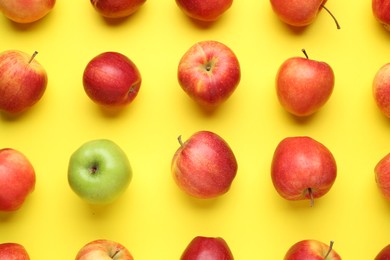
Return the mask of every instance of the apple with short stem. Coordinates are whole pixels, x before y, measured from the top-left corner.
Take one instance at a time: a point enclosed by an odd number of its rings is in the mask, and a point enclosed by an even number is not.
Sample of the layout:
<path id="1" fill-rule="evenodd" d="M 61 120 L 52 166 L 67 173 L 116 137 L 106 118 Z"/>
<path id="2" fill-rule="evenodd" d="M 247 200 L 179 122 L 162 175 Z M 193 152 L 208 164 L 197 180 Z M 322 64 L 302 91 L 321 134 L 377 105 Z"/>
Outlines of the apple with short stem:
<path id="1" fill-rule="evenodd" d="M 123 18 L 131 15 L 137 11 L 146 1 L 147 0 L 90 0 L 91 3 L 97 12 L 104 17 L 109 18 Z"/>
<path id="2" fill-rule="evenodd" d="M 373 80 L 372 87 L 372 91 L 375 102 L 380 111 L 387 117 L 390 118 L 390 63 L 388 63 L 379 68 L 379 69 L 375 75 Z"/>
<path id="3" fill-rule="evenodd" d="M 287 24 L 292 26 L 299 27 L 307 26 L 313 23 L 321 9 L 325 9 L 330 15 L 333 19 L 336 25 L 337 29 L 341 28 L 335 16 L 331 13 L 329 9 L 325 7 L 326 0 L 316 0 L 312 1 L 302 0 L 291 1 L 279 0 L 270 0 L 271 5 L 273 10 L 280 19 Z"/>
<path id="4" fill-rule="evenodd" d="M 374 16 L 379 23 L 383 25 L 383 26 L 386 30 L 390 31 L 390 1 L 388 0 L 372 0 L 372 11 Z"/>
<path id="5" fill-rule="evenodd" d="M 226 141 L 216 134 L 209 131 L 200 131 L 193 134 L 188 140 L 183 143 L 180 136 L 179 139 L 180 146 L 177 150 L 172 159 L 171 168 L 173 178 L 178 186 L 182 190 L 192 197 L 204 199 L 214 198 L 225 194 L 229 189 L 236 175 L 238 166 L 235 156 Z"/>
<path id="6" fill-rule="evenodd" d="M 271 170 L 271 176 L 274 187 L 280 196 L 288 200 L 302 200 L 309 199 L 312 207 L 314 204 L 314 199 L 321 197 L 327 193 L 334 183 L 337 175 L 337 169 L 336 162 L 331 152 L 321 143 L 307 136 L 286 137 L 280 142 L 276 148 L 272 159 Z"/>
<path id="7" fill-rule="evenodd" d="M 133 260 L 134 258 L 126 247 L 119 243 L 115 241 L 104 239 L 99 239 L 90 242 L 83 246 L 76 255 L 75 260 L 106 260 L 110 259 L 117 260 Z"/>
<path id="8" fill-rule="evenodd" d="M 35 58 L 38 53 L 36 50 L 32 56 L 17 50 L 9 50 L 0 53 L 0 110 L 1 110 L 10 114 L 17 114 L 23 112 L 38 102 L 42 97 L 46 89 L 48 79 L 46 71 L 43 67 Z"/>
<path id="9" fill-rule="evenodd" d="M 388 245 L 381 249 L 376 256 L 374 260 L 389 260 L 390 258 L 390 244 L 388 244 Z"/>
<path id="10" fill-rule="evenodd" d="M 28 0 L 30 1 L 22 0 L 0 0 L 0 11 L 2 11 L 7 18 L 15 22 L 20 23 L 31 23 L 39 20 L 46 16 L 55 6 L 56 0 Z"/>
<path id="11" fill-rule="evenodd" d="M 334 241 L 330 241 L 329 245 L 317 240 L 310 239 L 308 240 L 303 240 L 296 243 L 290 247 L 285 256 L 283 260 L 300 260 L 304 259 L 317 260 L 341 260 L 341 258 L 338 254 L 333 248 Z"/>
<path id="12" fill-rule="evenodd" d="M 294 115 L 300 117 L 310 116 L 322 108 L 329 99 L 334 89 L 335 79 L 332 68 L 327 63 L 309 59 L 309 57 L 304 49 L 301 51 L 305 54 L 305 58 L 301 57 L 292 57 L 283 62 L 278 71 L 276 77 L 276 91 L 279 102 L 285 110 Z"/>
<path id="13" fill-rule="evenodd" d="M 178 6 L 187 16 L 199 21 L 206 22 L 213 22 L 217 20 L 232 6 L 233 0 L 216 0 L 212 1 L 194 0 L 176 0 L 176 3 Z"/>
<path id="14" fill-rule="evenodd" d="M 236 56 L 231 49 L 224 44 L 217 41 L 210 41 L 202 41 L 195 44 L 183 55 L 179 63 L 178 70 L 178 80 L 181 87 L 194 101 L 207 110 L 212 110 L 228 99 L 235 90 L 239 83 L 241 75 L 239 62 Z"/>
<path id="15" fill-rule="evenodd" d="M 18 243 L 3 243 L 1 244 L 0 245 L 0 259 L 9 260 L 30 260 L 30 258 L 28 253 L 24 246 Z"/>
<path id="16" fill-rule="evenodd" d="M 227 243 L 223 238 L 219 237 L 213 237 L 197 236 L 192 239 L 185 249 L 180 258 L 180 260 L 199 260 L 203 259 L 212 260 L 233 260 L 234 258 L 232 253 Z"/>

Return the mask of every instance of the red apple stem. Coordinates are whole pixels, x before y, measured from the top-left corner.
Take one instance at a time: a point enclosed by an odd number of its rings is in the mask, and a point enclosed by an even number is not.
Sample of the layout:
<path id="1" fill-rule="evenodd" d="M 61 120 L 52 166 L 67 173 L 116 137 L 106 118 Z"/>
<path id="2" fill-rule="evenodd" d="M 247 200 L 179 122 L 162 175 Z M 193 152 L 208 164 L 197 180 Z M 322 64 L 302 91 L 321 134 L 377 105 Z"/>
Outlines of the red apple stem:
<path id="1" fill-rule="evenodd" d="M 333 19 L 335 21 L 337 28 L 338 29 L 340 29 L 341 28 L 336 18 L 330 11 L 330 10 L 323 5 L 320 6 L 327 11 Z"/>
<path id="2" fill-rule="evenodd" d="M 180 145 L 183 146 L 183 143 L 181 135 L 179 135 L 178 138 L 177 138 Z"/>
<path id="3" fill-rule="evenodd" d="M 301 50 L 307 59 L 309 59 L 308 55 L 305 49 L 303 49 Z"/>
<path id="4" fill-rule="evenodd" d="M 116 255 L 120 252 L 120 249 L 117 249 L 111 257 L 113 259 L 114 259 Z"/>
<path id="5" fill-rule="evenodd" d="M 310 197 L 310 207 L 313 207 L 314 205 L 314 200 L 313 193 L 311 188 L 308 188 L 308 192 Z"/>
<path id="6" fill-rule="evenodd" d="M 35 51 L 34 52 L 31 57 L 28 63 L 31 63 L 35 57 L 38 53 L 39 52 Z"/>
<path id="7" fill-rule="evenodd" d="M 332 250 L 334 242 L 335 241 L 331 240 L 329 245 L 329 249 L 328 249 L 327 253 L 324 258 L 325 259 L 329 256 Z"/>

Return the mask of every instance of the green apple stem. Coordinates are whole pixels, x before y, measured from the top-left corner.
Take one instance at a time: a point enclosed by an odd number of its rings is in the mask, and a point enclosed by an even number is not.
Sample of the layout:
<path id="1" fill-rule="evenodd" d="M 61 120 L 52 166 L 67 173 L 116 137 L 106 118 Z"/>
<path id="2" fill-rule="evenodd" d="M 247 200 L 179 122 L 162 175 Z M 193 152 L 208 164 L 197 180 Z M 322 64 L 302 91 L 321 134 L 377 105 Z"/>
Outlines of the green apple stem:
<path id="1" fill-rule="evenodd" d="M 35 57 L 38 53 L 39 52 L 35 51 L 34 52 L 31 57 L 28 63 L 31 63 Z"/>
<path id="2" fill-rule="evenodd" d="M 300 50 L 302 51 L 307 59 L 309 59 L 308 55 L 305 49 Z"/>
<path id="3" fill-rule="evenodd" d="M 334 242 L 332 239 L 330 242 L 329 248 L 324 258 L 325 259 L 329 256 L 332 250 L 332 249 Z"/>
<path id="4" fill-rule="evenodd" d="M 310 207 L 313 207 L 314 205 L 314 200 L 313 193 L 311 188 L 308 188 L 308 192 L 310 197 Z"/>
<path id="5" fill-rule="evenodd" d="M 182 138 L 180 134 L 178 137 L 178 141 L 181 146 L 183 146 Z"/>
<path id="6" fill-rule="evenodd" d="M 330 10 L 323 5 L 320 6 L 327 11 L 331 16 L 335 22 L 338 30 L 339 29 L 341 28 L 336 18 L 330 11 Z"/>

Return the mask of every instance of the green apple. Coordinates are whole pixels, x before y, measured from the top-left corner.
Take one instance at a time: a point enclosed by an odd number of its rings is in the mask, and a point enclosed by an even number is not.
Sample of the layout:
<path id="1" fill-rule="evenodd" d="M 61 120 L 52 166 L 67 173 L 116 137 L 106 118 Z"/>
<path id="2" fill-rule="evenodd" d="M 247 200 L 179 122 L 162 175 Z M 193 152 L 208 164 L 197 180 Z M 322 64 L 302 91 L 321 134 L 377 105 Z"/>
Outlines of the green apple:
<path id="1" fill-rule="evenodd" d="M 132 176 L 132 170 L 127 156 L 123 150 L 115 143 L 106 139 L 99 139 L 87 142 L 80 147 L 71 155 L 68 170 L 68 182 L 73 191 L 82 199 L 91 204 L 107 204 L 111 203 L 119 197 L 127 188 L 130 183 Z"/>

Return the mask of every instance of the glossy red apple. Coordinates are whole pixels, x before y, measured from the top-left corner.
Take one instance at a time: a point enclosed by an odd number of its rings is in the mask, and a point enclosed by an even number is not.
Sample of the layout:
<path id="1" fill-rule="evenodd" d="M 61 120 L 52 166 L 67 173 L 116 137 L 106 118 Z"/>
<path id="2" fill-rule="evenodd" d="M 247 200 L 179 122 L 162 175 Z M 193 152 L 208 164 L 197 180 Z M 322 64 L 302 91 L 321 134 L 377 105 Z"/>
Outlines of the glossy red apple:
<path id="1" fill-rule="evenodd" d="M 277 192 L 284 198 L 288 200 L 300 200 L 309 199 L 313 206 L 314 198 L 318 198 L 326 194 L 330 189 L 335 181 L 337 174 L 337 169 L 336 162 L 331 152 L 321 143 L 307 136 L 297 136 L 295 137 L 288 137 L 282 140 L 276 148 L 273 156 L 271 168 L 271 176 L 273 184 Z"/>
<path id="2" fill-rule="evenodd" d="M 31 23 L 41 19 L 47 15 L 55 6 L 56 0 L 0 0 L 0 11 L 2 11 L 7 18 L 15 22 L 20 23 Z"/>
<path id="3" fill-rule="evenodd" d="M 142 79 L 139 71 L 135 64 L 126 56 L 117 52 L 104 52 L 93 58 L 87 65 L 84 71 L 83 80 L 84 90 L 91 100 L 100 105 L 106 107 L 122 107 L 129 104 L 134 100 L 138 93 L 140 88 Z"/>
<path id="4" fill-rule="evenodd" d="M 14 149 L 8 148 L 0 149 L 0 211 L 8 212 L 16 210 L 20 208 L 28 195 L 34 190 L 36 181 L 34 168 L 28 159 L 20 152 Z"/>
<path id="5" fill-rule="evenodd" d="M 285 110 L 292 114 L 300 117 L 312 115 L 320 109 L 328 100 L 333 92 L 335 80 L 332 68 L 327 63 L 309 59 L 305 51 L 303 51 L 306 57 L 295 57 L 287 59 L 280 67 L 276 76 L 276 89 L 278 100 Z"/>
<path id="6" fill-rule="evenodd" d="M 378 22 L 382 24 L 386 30 L 390 30 L 390 1 L 388 0 L 372 0 L 372 9 L 374 17 L 376 18 Z"/>
<path id="7" fill-rule="evenodd" d="M 215 21 L 232 6 L 233 0 L 215 0 L 211 1 L 195 0 L 175 0 L 180 9 L 188 16 L 196 20 L 207 22 L 211 22 Z"/>
<path id="8" fill-rule="evenodd" d="M 39 101 L 45 92 L 48 80 L 46 71 L 43 67 L 35 58 L 37 51 L 32 56 L 17 50 L 9 50 L 0 53 L 0 110 L 13 114 L 19 113 L 24 111 Z"/>
<path id="9" fill-rule="evenodd" d="M 205 199 L 217 197 L 226 193 L 229 189 L 236 175 L 238 166 L 233 152 L 225 140 L 215 133 L 208 131 L 200 131 L 193 134 L 184 144 L 179 137 L 180 146 L 174 155 L 172 161 L 171 168 L 174 180 L 179 187 L 188 194 L 194 197 Z"/>
<path id="10" fill-rule="evenodd" d="M 389 260 L 390 258 L 390 244 L 389 244 L 383 248 L 376 256 L 374 260 Z"/>
<path id="11" fill-rule="evenodd" d="M 147 0 L 90 0 L 91 3 L 97 12 L 101 14 L 103 16 L 109 18 L 121 18 L 129 16 L 137 11 L 146 1 Z"/>
<path id="12" fill-rule="evenodd" d="M 333 248 L 333 241 L 330 242 L 330 246 L 320 241 L 314 240 L 303 240 L 294 244 L 287 252 L 283 260 L 341 260 L 341 258 Z"/>
<path id="13" fill-rule="evenodd" d="M 184 54 L 179 63 L 178 70 L 178 80 L 181 87 L 189 96 L 203 107 L 207 109 L 213 109 L 229 98 L 239 84 L 241 75 L 239 62 L 236 56 L 230 48 L 220 42 L 214 41 L 203 41 L 195 44 Z"/>
<path id="14" fill-rule="evenodd" d="M 88 243 L 82 247 L 76 256 L 75 260 L 106 260 L 110 259 L 117 260 L 132 260 L 134 259 L 128 249 L 121 244 L 117 242 L 109 240 L 103 239 L 98 239 L 100 240 L 95 240 Z"/>
<path id="15" fill-rule="evenodd" d="M 30 258 L 28 253 L 23 245 L 16 243 L 3 243 L 1 244 L 0 245 L 0 259 L 5 260 L 30 260 Z"/>
<path id="16" fill-rule="evenodd" d="M 374 169 L 375 179 L 378 187 L 386 199 L 390 200 L 390 153 L 389 153 L 380 160 L 376 165 Z"/>
<path id="17" fill-rule="evenodd" d="M 374 78 L 372 86 L 372 90 L 373 96 L 377 106 L 382 113 L 387 117 L 390 118 L 390 63 L 386 63 L 388 64 L 383 65 L 377 72 Z"/>
<path id="18" fill-rule="evenodd" d="M 232 253 L 228 245 L 224 239 L 220 237 L 210 237 L 198 236 L 191 240 L 181 256 L 180 260 L 233 260 L 234 258 Z"/>
<path id="19" fill-rule="evenodd" d="M 270 0 L 271 5 L 273 10 L 278 17 L 284 22 L 289 25 L 299 27 L 307 26 L 314 22 L 317 16 L 321 9 L 325 9 L 331 16 L 335 22 L 338 29 L 340 29 L 340 25 L 334 15 L 324 6 L 327 0 L 315 0 L 311 1 L 303 0 L 288 1 L 282 0 Z"/>

